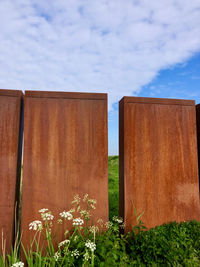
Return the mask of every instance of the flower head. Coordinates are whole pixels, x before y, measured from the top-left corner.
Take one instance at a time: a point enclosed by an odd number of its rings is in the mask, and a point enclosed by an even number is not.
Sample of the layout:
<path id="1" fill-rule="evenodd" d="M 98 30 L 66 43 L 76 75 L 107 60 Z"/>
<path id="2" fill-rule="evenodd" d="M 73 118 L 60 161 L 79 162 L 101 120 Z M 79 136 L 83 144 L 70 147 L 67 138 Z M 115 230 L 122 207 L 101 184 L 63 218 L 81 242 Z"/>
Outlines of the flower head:
<path id="1" fill-rule="evenodd" d="M 45 213 L 41 213 L 41 216 L 44 221 L 47 221 L 55 219 L 54 218 L 54 216 L 50 213 L 52 212 L 47 212 Z"/>
<path id="2" fill-rule="evenodd" d="M 76 226 L 80 226 L 84 224 L 84 220 L 80 218 L 77 218 L 73 219 L 73 225 Z"/>
<path id="3" fill-rule="evenodd" d="M 99 230 L 98 226 L 93 226 L 95 225 L 89 227 L 89 231 L 94 234 L 99 231 Z"/>
<path id="4" fill-rule="evenodd" d="M 40 231 L 42 230 L 43 226 L 42 227 L 42 222 L 38 220 L 36 220 L 32 222 L 29 224 L 29 230 Z"/>
<path id="5" fill-rule="evenodd" d="M 77 204 L 77 206 L 80 202 L 81 198 L 80 199 L 79 195 L 75 195 L 74 197 L 74 201 L 73 199 L 72 204 Z"/>
<path id="6" fill-rule="evenodd" d="M 78 250 L 76 248 L 75 250 L 71 252 L 71 256 L 76 258 L 80 257 L 78 256 L 80 255 Z"/>
<path id="7" fill-rule="evenodd" d="M 44 213 L 48 211 L 48 209 L 46 208 L 42 208 L 44 209 L 40 209 L 39 212 L 40 213 Z"/>
<path id="8" fill-rule="evenodd" d="M 87 240 L 85 244 L 85 246 L 91 250 L 93 253 L 96 248 L 96 244 L 89 240 Z"/>
<path id="9" fill-rule="evenodd" d="M 56 260 L 57 262 L 60 256 L 60 253 L 57 251 L 54 255 L 55 262 Z"/>
<path id="10" fill-rule="evenodd" d="M 20 261 L 21 262 L 17 262 L 15 263 L 10 267 L 23 267 L 24 265 L 24 263 Z"/>
<path id="11" fill-rule="evenodd" d="M 88 194 L 85 194 L 83 199 L 83 203 L 84 202 L 88 200 Z"/>
<path id="12" fill-rule="evenodd" d="M 60 247 L 69 243 L 71 241 L 67 239 L 63 241 L 58 244 L 58 247 Z"/>
<path id="13" fill-rule="evenodd" d="M 119 217 L 115 216 L 114 215 L 112 219 L 115 223 L 116 222 L 119 224 L 123 223 L 123 219 Z"/>
<path id="14" fill-rule="evenodd" d="M 63 219 L 72 220 L 73 218 L 73 216 L 70 211 L 66 211 L 68 212 L 64 211 L 60 213 L 60 215 Z"/>
<path id="15" fill-rule="evenodd" d="M 90 257 L 91 258 L 87 250 L 86 252 L 83 256 L 85 261 L 89 261 Z"/>
<path id="16" fill-rule="evenodd" d="M 90 217 L 91 216 L 89 211 L 85 210 L 81 210 L 80 213 L 82 218 L 83 216 L 85 219 L 89 219 Z"/>
<path id="17" fill-rule="evenodd" d="M 109 229 L 113 227 L 113 223 L 109 221 L 105 223 L 106 228 Z"/>

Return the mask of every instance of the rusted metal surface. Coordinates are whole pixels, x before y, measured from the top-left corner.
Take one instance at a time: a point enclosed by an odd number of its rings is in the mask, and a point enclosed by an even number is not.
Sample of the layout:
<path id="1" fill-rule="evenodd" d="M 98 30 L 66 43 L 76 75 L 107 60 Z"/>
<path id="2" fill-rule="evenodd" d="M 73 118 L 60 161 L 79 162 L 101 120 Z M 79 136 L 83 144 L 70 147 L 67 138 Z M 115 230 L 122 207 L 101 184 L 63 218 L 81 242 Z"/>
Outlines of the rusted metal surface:
<path id="1" fill-rule="evenodd" d="M 6 240 L 5 252 L 9 253 L 11 252 L 11 248 L 13 244 L 15 223 L 15 214 L 16 200 L 18 200 L 18 196 L 15 192 L 19 192 L 20 164 L 21 155 L 19 151 L 21 152 L 21 145 L 20 141 L 22 138 L 22 131 L 20 134 L 20 120 L 21 108 L 22 92 L 13 90 L 4 90 L 0 89 L 0 184 L 1 182 L 0 191 L 1 200 L 0 203 L 0 231 L 1 239 L 0 246 L 0 253 L 2 253 L 2 249 L 4 249 L 4 244 L 2 248 L 2 232 L 3 234 L 3 240 Z"/>
<path id="2" fill-rule="evenodd" d="M 91 198 L 97 199 L 97 206 L 92 219 L 94 223 L 100 218 L 106 221 L 108 220 L 108 182 L 107 157 L 108 153 L 107 148 L 107 94 L 94 94 L 47 92 L 32 92 L 28 91 L 25 93 L 24 108 L 24 146 L 23 169 L 22 217 L 22 239 L 25 246 L 29 245 L 30 239 L 33 235 L 28 229 L 29 222 L 40 218 L 38 210 L 44 208 L 48 208 L 55 215 L 54 224 L 57 224 L 56 221 L 60 212 L 69 210 L 74 196 L 78 193 L 82 198 L 87 192 Z M 57 241 L 61 241 L 64 237 L 64 228 L 61 227 L 58 236 Z"/>
<path id="3" fill-rule="evenodd" d="M 122 187 L 120 194 L 120 215 L 124 217 L 126 224 L 126 231 L 131 230 L 131 225 L 136 223 L 136 217 L 134 213 L 134 205 L 138 215 L 144 212 L 142 220 L 146 226 L 150 228 L 171 221 L 181 221 L 195 219 L 200 219 L 199 206 L 199 192 L 198 177 L 197 154 L 196 123 L 196 118 L 195 105 L 194 101 L 188 100 L 160 99 L 146 98 L 124 97 L 120 102 L 119 106 L 120 118 L 119 124 L 120 128 L 120 183 Z"/>
<path id="4" fill-rule="evenodd" d="M 196 116 L 197 132 L 197 139 L 198 155 L 198 164 L 199 178 L 200 176 L 200 104 L 196 105 Z M 199 186 L 200 188 L 200 183 Z"/>

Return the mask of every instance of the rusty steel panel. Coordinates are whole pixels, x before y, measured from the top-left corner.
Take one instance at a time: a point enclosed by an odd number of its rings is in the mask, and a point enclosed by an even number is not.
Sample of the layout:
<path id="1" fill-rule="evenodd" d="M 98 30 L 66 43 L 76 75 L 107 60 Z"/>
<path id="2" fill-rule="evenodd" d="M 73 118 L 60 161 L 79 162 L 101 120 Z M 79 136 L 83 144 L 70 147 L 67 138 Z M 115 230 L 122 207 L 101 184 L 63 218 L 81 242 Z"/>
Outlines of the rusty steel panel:
<path id="1" fill-rule="evenodd" d="M 108 163 L 107 158 L 108 154 L 107 127 L 107 94 L 74 93 L 52 92 L 34 92 L 26 91 L 24 101 L 24 142 L 23 175 L 22 210 L 22 240 L 25 245 L 29 245 L 31 233 L 28 229 L 29 223 L 41 217 L 37 211 L 43 208 L 48 208 L 56 216 L 54 220 L 55 225 L 60 212 L 69 210 L 74 196 L 78 193 L 82 198 L 87 192 L 91 198 L 98 200 L 93 219 L 94 224 L 100 218 L 106 221 L 108 220 Z M 64 237 L 64 229 L 62 228 L 58 235 L 57 241 L 61 241 Z"/>
<path id="2" fill-rule="evenodd" d="M 126 231 L 131 230 L 131 225 L 136 223 L 136 217 L 134 211 L 134 205 L 139 216 L 143 212 L 142 220 L 148 228 L 172 221 L 181 221 L 195 219 L 200 220 L 199 203 L 199 192 L 198 177 L 197 154 L 196 121 L 195 102 L 191 100 L 159 99 L 131 97 L 125 97 L 120 101 L 119 108 L 119 113 L 120 171 L 120 186 L 122 187 L 120 193 L 120 215 L 125 219 L 126 225 Z"/>
<path id="3" fill-rule="evenodd" d="M 197 132 L 197 139 L 198 155 L 198 165 L 199 177 L 200 179 L 200 104 L 196 105 L 196 116 Z M 200 187 L 200 184 L 199 185 Z"/>
<path id="4" fill-rule="evenodd" d="M 15 211 L 16 203 L 18 199 L 18 195 L 15 193 L 19 192 L 20 166 L 21 155 L 20 155 L 19 151 L 21 151 L 20 144 L 21 137 L 22 133 L 20 133 L 20 124 L 22 93 L 21 91 L 13 90 L 4 90 L 0 89 L 0 185 L 0 194 L 1 198 L 0 205 L 0 236 L 1 234 L 0 243 L 0 248 L 1 254 L 4 249 L 6 253 L 10 253 L 13 243 L 16 223 L 15 218 L 17 215 Z"/>

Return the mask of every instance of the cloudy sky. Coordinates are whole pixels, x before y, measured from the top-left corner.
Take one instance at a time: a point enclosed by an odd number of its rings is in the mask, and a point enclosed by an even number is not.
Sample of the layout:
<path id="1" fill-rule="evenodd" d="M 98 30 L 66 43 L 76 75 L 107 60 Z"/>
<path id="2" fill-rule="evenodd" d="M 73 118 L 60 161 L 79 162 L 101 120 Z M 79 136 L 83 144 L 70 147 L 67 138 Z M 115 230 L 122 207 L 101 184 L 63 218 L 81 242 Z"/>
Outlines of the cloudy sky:
<path id="1" fill-rule="evenodd" d="M 109 154 L 118 154 L 118 101 L 125 95 L 194 99 L 200 103 L 200 0 L 95 0 L 0 0 L 0 88 L 11 89 L 51 90 L 85 92 L 106 92 L 109 96 Z"/>

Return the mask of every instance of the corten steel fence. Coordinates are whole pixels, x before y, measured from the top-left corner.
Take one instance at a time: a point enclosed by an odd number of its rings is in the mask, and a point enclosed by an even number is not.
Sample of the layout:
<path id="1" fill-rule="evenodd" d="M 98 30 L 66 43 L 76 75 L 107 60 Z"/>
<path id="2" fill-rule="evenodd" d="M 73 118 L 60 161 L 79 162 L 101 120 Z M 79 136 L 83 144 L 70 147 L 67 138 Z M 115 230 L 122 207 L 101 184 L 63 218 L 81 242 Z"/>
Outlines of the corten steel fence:
<path id="1" fill-rule="evenodd" d="M 136 223 L 136 216 L 134 212 L 134 206 L 138 215 L 143 213 L 142 220 L 147 227 L 151 227 L 172 221 L 181 221 L 195 219 L 199 220 L 199 196 L 198 173 L 197 152 L 196 121 L 195 102 L 191 100 L 160 99 L 131 97 L 125 97 L 120 101 L 119 108 L 119 133 L 120 191 L 120 215 L 123 216 L 126 222 L 126 231 L 131 230 L 131 225 Z"/>
<path id="2" fill-rule="evenodd" d="M 9 252 L 14 239 L 15 206 L 19 201 L 19 186 L 21 166 L 22 144 L 22 138 L 24 132 L 23 162 L 22 221 L 21 229 L 23 242 L 25 247 L 29 245 L 31 234 L 28 228 L 30 222 L 40 218 L 38 210 L 46 207 L 56 215 L 55 222 L 60 212 L 70 209 L 74 195 L 79 194 L 82 198 L 87 192 L 91 198 L 97 199 L 97 208 L 92 219 L 94 223 L 100 218 L 107 222 L 108 218 L 108 185 L 107 112 L 107 95 L 103 94 L 27 91 L 24 97 L 21 91 L 9 90 L 0 90 L 0 194 L 1 198 L 0 207 L 0 235 L 3 231 L 6 242 L 6 251 Z M 199 192 L 197 154 L 197 138 L 200 152 L 200 104 L 195 108 L 195 103 L 191 100 L 159 99 L 131 97 L 124 97 L 119 103 L 119 135 L 120 169 L 120 214 L 126 222 L 126 231 L 131 230 L 131 224 L 136 224 L 135 207 L 138 214 L 144 213 L 141 219 L 148 228 L 170 221 L 180 221 L 194 219 L 200 220 L 199 205 Z M 57 237 L 59 242 L 64 236 L 64 228 L 62 228 Z M 0 253 L 2 253 L 2 245 L 0 241 Z"/>
<path id="3" fill-rule="evenodd" d="M 100 218 L 106 221 L 108 220 L 108 173 L 107 124 L 107 94 L 74 93 L 40 92 L 26 91 L 24 99 L 24 140 L 23 173 L 22 208 L 22 240 L 25 245 L 28 245 L 30 240 L 30 232 L 28 228 L 29 223 L 34 220 L 40 218 L 38 211 L 43 208 L 48 208 L 53 214 L 57 216 L 54 221 L 58 218 L 59 213 L 65 210 L 69 210 L 74 196 L 78 194 L 82 197 L 88 192 L 89 197 L 98 200 L 92 221 L 95 223 Z M 59 241 L 63 240 L 64 236 L 64 228 L 56 235 Z"/>
<path id="4" fill-rule="evenodd" d="M 200 104 L 199 104 L 197 105 L 196 106 L 196 117 L 197 133 L 197 140 L 198 154 L 198 158 L 199 174 L 199 178 L 200 176 Z M 200 189 L 200 184 L 199 187 Z"/>
<path id="5" fill-rule="evenodd" d="M 13 242 L 14 232 L 17 227 L 15 217 L 17 213 L 16 210 L 17 209 L 16 202 L 18 199 L 19 193 L 19 189 L 21 154 L 21 148 L 22 134 L 20 122 L 21 110 L 22 92 L 13 90 L 2 90 L 1 88 L 0 93 L 0 234 L 1 238 L 0 247 L 0 254 L 5 249 L 6 252 L 11 252 L 11 247 Z"/>

